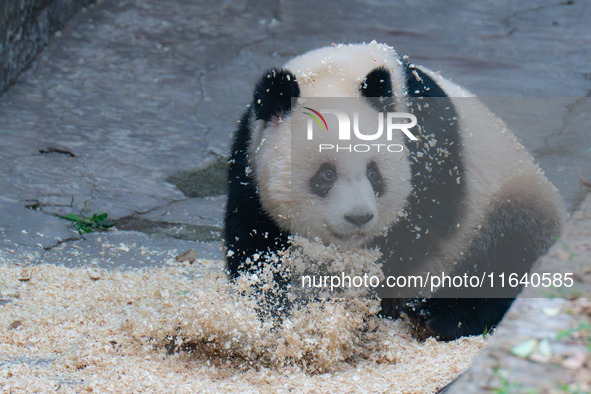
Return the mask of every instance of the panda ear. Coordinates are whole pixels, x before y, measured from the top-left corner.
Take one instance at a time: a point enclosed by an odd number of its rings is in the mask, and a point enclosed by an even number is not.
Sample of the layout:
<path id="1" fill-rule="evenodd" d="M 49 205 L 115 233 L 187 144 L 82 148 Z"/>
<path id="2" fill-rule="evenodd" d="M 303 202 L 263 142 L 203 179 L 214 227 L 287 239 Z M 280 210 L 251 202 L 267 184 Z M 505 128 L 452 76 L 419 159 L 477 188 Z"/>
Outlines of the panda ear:
<path id="1" fill-rule="evenodd" d="M 263 75 L 257 84 L 254 94 L 254 103 L 253 105 L 255 113 L 257 119 L 268 121 L 275 117 L 288 113 L 291 109 L 291 99 L 299 97 L 300 93 L 299 87 L 295 77 L 292 73 L 287 70 L 274 68 Z"/>
<path id="2" fill-rule="evenodd" d="M 390 72 L 384 67 L 378 67 L 367 74 L 360 86 L 361 95 L 366 98 L 375 109 L 379 111 L 385 110 L 392 102 L 393 92 L 392 81 Z"/>
<path id="3" fill-rule="evenodd" d="M 360 86 L 361 95 L 367 98 L 389 98 L 393 96 L 392 79 L 389 71 L 384 67 L 379 67 L 367 74 Z"/>

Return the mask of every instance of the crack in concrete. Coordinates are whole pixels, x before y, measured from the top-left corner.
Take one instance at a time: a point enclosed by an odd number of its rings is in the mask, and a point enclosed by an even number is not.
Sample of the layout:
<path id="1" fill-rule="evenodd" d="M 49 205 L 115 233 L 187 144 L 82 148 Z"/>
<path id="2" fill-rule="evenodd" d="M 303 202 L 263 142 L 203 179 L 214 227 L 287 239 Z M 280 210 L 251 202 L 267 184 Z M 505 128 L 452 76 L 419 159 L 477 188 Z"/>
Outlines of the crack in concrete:
<path id="1" fill-rule="evenodd" d="M 85 238 L 81 236 L 77 236 L 79 237 L 70 237 L 62 240 L 58 240 L 56 244 L 44 247 L 43 248 L 44 251 L 50 251 L 55 248 L 65 243 L 70 243 L 85 240 Z"/>
<path id="2" fill-rule="evenodd" d="M 511 14 L 500 20 L 501 24 L 505 25 L 509 30 L 506 35 L 510 36 L 519 31 L 519 27 L 513 27 L 510 20 L 516 17 L 521 14 L 524 14 L 532 12 L 536 12 L 545 9 L 560 6 L 570 5 L 574 4 L 574 0 L 567 0 L 565 1 L 561 1 L 557 3 L 550 4 L 518 10 L 511 13 Z"/>
<path id="3" fill-rule="evenodd" d="M 541 154 L 542 157 L 544 154 L 551 153 L 551 144 L 549 140 L 550 138 L 554 138 L 558 135 L 563 135 L 567 131 L 568 121 L 569 117 L 577 113 L 576 108 L 586 101 L 591 95 L 591 88 L 587 92 L 585 97 L 576 98 L 573 102 L 565 106 L 566 111 L 562 118 L 561 126 L 555 133 L 548 135 L 544 137 L 544 145 L 546 148 L 546 152 Z M 591 80 L 585 73 L 582 74 L 586 79 Z M 587 74 L 591 76 L 591 73 Z"/>
<path id="4" fill-rule="evenodd" d="M 583 72 L 582 74 L 585 79 L 586 80 L 590 82 L 590 86 L 588 90 L 587 89 L 586 97 L 591 97 L 591 72 Z"/>
<path id="5" fill-rule="evenodd" d="M 73 204 L 74 200 L 73 195 L 70 204 L 45 203 L 37 199 L 32 199 L 22 200 L 25 204 L 24 207 L 31 210 L 40 212 L 49 215 L 55 216 L 55 214 L 51 212 L 47 212 L 43 211 L 43 208 L 58 207 L 74 208 Z M 55 195 L 51 196 L 45 196 L 48 197 L 56 197 Z M 62 197 L 58 195 L 57 197 Z"/>
<path id="6" fill-rule="evenodd" d="M 134 211 L 134 213 L 120 218 L 114 219 L 113 220 L 118 222 L 130 218 L 132 218 L 139 215 L 144 215 L 150 213 L 159 209 L 162 209 L 170 206 L 176 203 L 182 202 L 187 200 L 190 198 L 183 198 L 179 199 L 176 199 L 166 203 L 167 204 L 160 205 L 141 211 Z"/>
<path id="7" fill-rule="evenodd" d="M 120 220 L 117 224 L 117 229 L 123 231 L 136 231 L 151 235 L 158 235 L 169 238 L 203 242 L 217 242 L 221 241 L 221 228 L 216 226 L 204 225 L 195 225 L 183 223 L 173 223 L 130 216 Z"/>

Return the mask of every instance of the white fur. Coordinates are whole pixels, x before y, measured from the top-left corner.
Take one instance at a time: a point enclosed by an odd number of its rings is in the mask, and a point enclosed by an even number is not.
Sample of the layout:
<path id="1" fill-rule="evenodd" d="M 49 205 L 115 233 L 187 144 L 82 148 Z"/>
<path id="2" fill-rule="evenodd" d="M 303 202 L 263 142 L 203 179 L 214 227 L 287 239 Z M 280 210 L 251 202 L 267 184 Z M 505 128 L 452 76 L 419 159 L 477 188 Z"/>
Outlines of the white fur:
<path id="1" fill-rule="evenodd" d="M 249 153 L 251 166 L 255 173 L 263 207 L 283 229 L 312 238 L 318 237 L 324 241 L 358 246 L 389 226 L 399 218 L 410 190 L 410 168 L 407 154 L 371 155 L 320 154 L 291 136 L 292 119 L 290 115 L 285 119 L 277 119 L 266 125 L 258 121 L 252 125 L 253 135 Z M 436 81 L 453 101 L 458 114 L 462 136 L 465 171 L 462 181 L 466 184 L 465 216 L 457 231 L 427 263 L 432 268 L 435 261 L 442 268 L 452 266 L 478 229 L 495 199 L 517 197 L 530 199 L 532 204 L 545 207 L 556 217 L 563 215 L 560 197 L 539 168 L 504 123 L 497 118 L 469 92 L 429 70 L 420 68 Z M 299 113 L 306 102 L 305 98 L 328 97 L 349 97 L 360 98 L 359 86 L 369 72 L 380 66 L 390 70 L 395 97 L 405 97 L 403 68 L 392 47 L 373 42 L 359 45 L 339 45 L 315 50 L 293 59 L 284 66 L 296 75 L 302 98 L 290 113 Z M 327 198 L 320 198 L 310 194 L 308 181 L 322 162 L 332 161 L 342 175 Z M 383 197 L 376 198 L 365 175 L 368 160 L 375 160 L 390 187 Z M 356 229 L 342 218 L 344 213 L 357 211 L 374 211 L 377 217 L 361 229 Z M 374 112 L 363 100 L 359 99 L 359 111 Z M 334 232 L 350 236 L 345 241 L 334 236 Z M 321 138 L 329 140 L 335 137 L 325 133 Z M 325 118 L 329 122 L 334 118 L 329 116 Z M 334 125 L 329 124 L 329 129 L 335 129 Z"/>
<path id="2" fill-rule="evenodd" d="M 430 268 L 438 265 L 444 269 L 453 264 L 459 257 L 460 251 L 465 250 L 473 235 L 483 225 L 483 220 L 496 200 L 515 197 L 520 199 L 529 198 L 531 204 L 546 208 L 550 216 L 559 218 L 565 216 L 561 199 L 556 189 L 546 178 L 543 172 L 503 121 L 498 118 L 471 93 L 428 69 L 421 68 L 439 84 L 448 96 L 453 98 L 453 102 L 459 118 L 462 141 L 465 172 L 463 181 L 467 187 L 464 205 L 465 216 L 459 226 L 457 232 L 445 242 L 442 242 L 443 247 L 424 264 Z"/>
<path id="3" fill-rule="evenodd" d="M 402 87 L 404 79 L 400 62 L 392 55 L 396 53 L 392 47 L 374 42 L 369 44 L 347 45 L 335 45 L 314 50 L 297 57 L 286 63 L 285 67 L 295 74 L 303 97 L 360 97 L 359 87 L 368 73 L 377 67 L 384 67 L 391 72 L 395 97 L 403 97 L 406 92 L 396 87 Z"/>
<path id="4" fill-rule="evenodd" d="M 292 153 L 294 158 L 292 162 L 291 204 L 290 208 L 297 213 L 290 224 L 290 231 L 309 237 L 318 237 L 322 240 L 349 246 L 359 246 L 386 229 L 402 214 L 406 198 L 410 191 L 410 171 L 407 152 L 387 154 L 381 153 L 350 153 L 346 151 L 336 152 L 318 152 L 317 147 L 319 143 L 335 143 L 337 126 L 336 117 L 327 115 L 328 129 L 332 131 L 316 134 L 313 143 L 309 143 L 302 133 L 291 138 Z M 327 199 L 310 194 L 309 179 L 325 161 L 334 164 L 338 172 L 338 178 Z M 361 99 L 352 99 L 339 107 L 350 114 L 354 109 L 346 106 L 352 106 L 360 117 L 368 120 L 365 125 L 370 129 L 376 130 L 377 124 L 376 111 Z M 371 161 L 376 162 L 386 183 L 390 185 L 388 192 L 381 198 L 376 198 L 374 191 L 366 175 L 367 164 Z M 346 221 L 344 215 L 365 212 L 374 214 L 374 219 L 360 229 Z M 309 100 L 298 100 L 294 117 L 298 116 L 299 107 L 308 105 Z M 403 144 L 401 135 L 396 135 L 393 143 Z M 387 143 L 383 138 L 372 143 Z M 333 236 L 338 233 L 343 239 Z M 293 130 L 302 130 L 295 126 Z"/>

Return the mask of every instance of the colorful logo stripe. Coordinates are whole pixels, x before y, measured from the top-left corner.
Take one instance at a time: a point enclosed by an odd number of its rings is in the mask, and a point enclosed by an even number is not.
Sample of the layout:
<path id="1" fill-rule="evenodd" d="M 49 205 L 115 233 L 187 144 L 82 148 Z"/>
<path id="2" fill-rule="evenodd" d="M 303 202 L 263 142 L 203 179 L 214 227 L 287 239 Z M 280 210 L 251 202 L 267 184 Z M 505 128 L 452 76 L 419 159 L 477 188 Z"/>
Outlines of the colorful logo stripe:
<path id="1" fill-rule="evenodd" d="M 317 111 L 309 107 L 303 107 L 306 109 L 313 112 L 314 114 L 318 115 L 324 124 L 327 131 L 328 131 L 328 128 L 327 123 L 322 115 Z M 311 117 L 317 122 L 321 129 L 322 129 L 322 125 L 317 117 L 310 113 L 306 112 L 303 113 Z"/>

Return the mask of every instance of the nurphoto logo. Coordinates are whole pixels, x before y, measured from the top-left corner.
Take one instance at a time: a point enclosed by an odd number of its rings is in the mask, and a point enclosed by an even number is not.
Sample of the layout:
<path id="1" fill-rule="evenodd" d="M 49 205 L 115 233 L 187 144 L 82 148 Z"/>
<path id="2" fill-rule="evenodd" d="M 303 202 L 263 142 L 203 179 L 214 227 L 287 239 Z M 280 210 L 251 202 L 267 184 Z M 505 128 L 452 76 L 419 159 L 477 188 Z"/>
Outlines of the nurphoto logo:
<path id="1" fill-rule="evenodd" d="M 416 141 L 417 137 L 409 130 L 417 125 L 417 119 L 415 115 L 409 113 L 399 112 L 377 112 L 377 130 L 361 130 L 359 113 L 355 112 L 352 115 L 352 122 L 350 115 L 343 111 L 335 109 L 326 109 L 316 110 L 310 107 L 304 107 L 307 111 L 302 112 L 309 117 L 307 120 L 307 139 L 310 141 L 314 140 L 314 129 L 319 128 L 321 132 L 329 132 L 328 124 L 323 114 L 328 115 L 335 115 L 338 123 L 338 141 L 351 141 L 353 137 L 361 141 L 376 141 L 382 139 L 385 133 L 386 141 L 392 141 L 395 132 L 401 132 L 412 141 Z M 326 150 L 330 150 L 356 152 L 367 152 L 371 150 L 394 152 L 403 152 L 404 146 L 400 144 L 375 143 L 345 144 L 319 143 L 319 152 Z"/>

